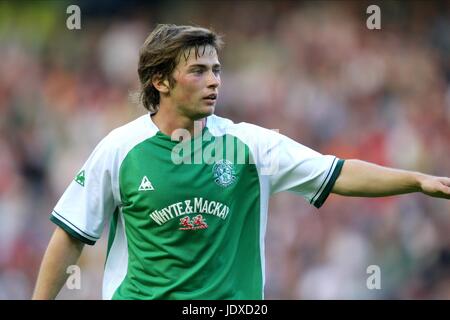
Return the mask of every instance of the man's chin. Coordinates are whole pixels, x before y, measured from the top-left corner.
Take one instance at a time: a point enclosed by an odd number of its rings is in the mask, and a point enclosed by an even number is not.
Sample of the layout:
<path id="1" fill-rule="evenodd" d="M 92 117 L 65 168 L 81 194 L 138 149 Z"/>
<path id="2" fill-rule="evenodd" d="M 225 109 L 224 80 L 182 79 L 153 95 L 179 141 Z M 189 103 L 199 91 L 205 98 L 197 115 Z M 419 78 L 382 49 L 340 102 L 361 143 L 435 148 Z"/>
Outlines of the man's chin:
<path id="1" fill-rule="evenodd" d="M 215 110 L 215 106 L 210 106 L 202 108 L 202 110 L 195 115 L 195 120 L 198 120 L 209 116 L 213 114 L 214 114 Z"/>

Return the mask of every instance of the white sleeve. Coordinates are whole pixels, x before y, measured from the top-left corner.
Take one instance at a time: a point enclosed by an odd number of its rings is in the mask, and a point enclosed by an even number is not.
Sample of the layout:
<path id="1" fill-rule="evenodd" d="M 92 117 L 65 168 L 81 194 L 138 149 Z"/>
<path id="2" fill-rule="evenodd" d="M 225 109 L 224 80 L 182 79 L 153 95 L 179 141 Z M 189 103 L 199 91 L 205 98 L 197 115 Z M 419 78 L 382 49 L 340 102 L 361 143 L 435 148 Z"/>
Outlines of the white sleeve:
<path id="1" fill-rule="evenodd" d="M 56 205 L 49 219 L 74 237 L 87 244 L 93 245 L 100 237 L 106 220 L 114 211 L 116 207 L 112 190 L 112 170 L 113 150 L 109 147 L 108 136 L 99 143 L 68 187 Z"/>
<path id="2" fill-rule="evenodd" d="M 332 155 L 323 155 L 275 131 L 270 130 L 259 127 L 255 131 L 257 134 L 256 162 L 260 175 L 265 175 L 268 180 L 269 192 L 272 194 L 284 191 L 290 191 L 298 194 L 302 196 L 311 204 L 318 208 L 324 203 L 341 171 L 344 161 Z"/>

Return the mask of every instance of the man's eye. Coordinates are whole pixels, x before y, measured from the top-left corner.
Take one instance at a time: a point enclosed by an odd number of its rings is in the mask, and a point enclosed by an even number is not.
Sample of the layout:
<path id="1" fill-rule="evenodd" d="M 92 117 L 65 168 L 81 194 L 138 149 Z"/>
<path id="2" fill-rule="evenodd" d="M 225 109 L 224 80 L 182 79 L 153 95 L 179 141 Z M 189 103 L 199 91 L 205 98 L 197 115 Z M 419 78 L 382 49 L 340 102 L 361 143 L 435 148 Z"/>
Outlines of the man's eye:
<path id="1" fill-rule="evenodd" d="M 221 69 L 217 69 L 213 70 L 213 71 L 215 75 L 219 75 L 221 73 Z"/>
<path id="2" fill-rule="evenodd" d="M 195 69 L 194 68 L 193 73 L 198 74 L 202 74 L 203 72 L 203 70 L 201 69 Z"/>

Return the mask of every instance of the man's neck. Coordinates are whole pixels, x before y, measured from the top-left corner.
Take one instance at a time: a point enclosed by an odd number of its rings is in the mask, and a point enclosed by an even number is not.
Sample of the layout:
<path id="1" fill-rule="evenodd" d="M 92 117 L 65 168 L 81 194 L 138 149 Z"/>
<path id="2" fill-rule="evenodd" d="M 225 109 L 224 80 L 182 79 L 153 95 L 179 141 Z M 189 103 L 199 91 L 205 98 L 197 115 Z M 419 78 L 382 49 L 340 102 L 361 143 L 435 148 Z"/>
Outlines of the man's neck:
<path id="1" fill-rule="evenodd" d="M 169 111 L 167 108 L 160 108 L 156 114 L 152 115 L 152 119 L 153 123 L 157 126 L 160 131 L 166 135 L 171 136 L 174 131 L 178 129 L 184 129 L 188 131 L 192 137 L 204 128 L 206 124 L 206 118 L 200 119 L 195 121 L 191 119 Z"/>

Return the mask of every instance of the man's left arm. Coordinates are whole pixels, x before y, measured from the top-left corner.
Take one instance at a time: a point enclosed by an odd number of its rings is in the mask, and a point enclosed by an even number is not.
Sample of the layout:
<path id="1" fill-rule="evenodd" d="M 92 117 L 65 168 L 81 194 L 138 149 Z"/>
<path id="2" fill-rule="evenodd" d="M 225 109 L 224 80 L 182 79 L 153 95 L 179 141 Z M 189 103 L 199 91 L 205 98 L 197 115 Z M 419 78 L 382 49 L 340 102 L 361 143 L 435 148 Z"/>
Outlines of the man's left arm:
<path id="1" fill-rule="evenodd" d="M 417 172 L 389 168 L 363 161 L 354 159 L 345 161 L 340 174 L 335 183 L 331 192 L 337 194 L 346 196 L 369 197 L 378 197 L 402 194 L 416 192 L 420 192 L 435 197 L 450 199 L 450 178 L 433 176 Z"/>

